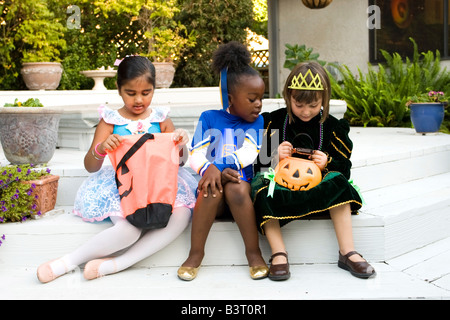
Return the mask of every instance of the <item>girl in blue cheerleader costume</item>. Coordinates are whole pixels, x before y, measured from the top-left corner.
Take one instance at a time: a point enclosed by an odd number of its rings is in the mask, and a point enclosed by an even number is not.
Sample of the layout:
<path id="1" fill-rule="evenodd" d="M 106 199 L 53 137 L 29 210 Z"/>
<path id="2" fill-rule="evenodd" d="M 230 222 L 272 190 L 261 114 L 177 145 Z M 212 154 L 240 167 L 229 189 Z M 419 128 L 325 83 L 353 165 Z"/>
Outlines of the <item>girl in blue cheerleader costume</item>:
<path id="1" fill-rule="evenodd" d="M 84 159 L 85 169 L 94 173 L 82 184 L 76 196 L 74 208 L 74 213 L 80 216 L 83 220 L 93 222 L 110 218 L 113 226 L 101 232 L 74 251 L 58 259 L 42 264 L 37 271 L 38 279 L 44 283 L 51 281 L 85 263 L 84 276 L 88 280 L 118 272 L 125 269 L 165 247 L 180 235 L 190 222 L 191 212 L 194 205 L 197 182 L 187 170 L 180 167 L 178 173 L 178 190 L 173 211 L 166 227 L 145 231 L 129 223 L 123 215 L 118 190 L 115 179 L 115 169 L 111 166 L 102 166 L 107 150 L 113 151 L 120 146 L 123 136 L 140 133 L 174 132 L 174 139 L 182 150 L 188 140 L 187 133 L 181 129 L 175 130 L 166 108 L 150 108 L 155 86 L 155 68 L 147 58 L 139 56 L 128 56 L 119 63 L 117 82 L 119 93 L 125 105 L 117 111 L 101 106 L 100 113 L 101 118 L 96 130 L 92 144 Z M 107 256 L 129 247 L 126 252 L 113 258 Z"/>
<path id="2" fill-rule="evenodd" d="M 245 46 L 236 42 L 230 42 L 219 47 L 213 55 L 213 69 L 221 75 L 222 110 L 210 110 L 201 114 L 192 143 L 190 162 L 191 167 L 202 176 L 198 185 L 199 192 L 193 214 L 191 237 L 191 248 L 187 259 L 178 270 L 178 277 L 183 280 L 192 280 L 196 277 L 203 258 L 206 240 L 210 229 L 216 217 L 220 216 L 224 213 L 230 212 L 238 226 L 244 241 L 251 279 L 260 279 L 266 277 L 268 269 L 261 255 L 253 207 L 250 196 L 250 184 L 253 174 L 253 164 L 258 154 L 260 147 L 260 131 L 262 131 L 263 120 L 260 114 L 264 92 L 264 83 L 258 72 L 249 65 L 251 61 L 250 54 Z"/>

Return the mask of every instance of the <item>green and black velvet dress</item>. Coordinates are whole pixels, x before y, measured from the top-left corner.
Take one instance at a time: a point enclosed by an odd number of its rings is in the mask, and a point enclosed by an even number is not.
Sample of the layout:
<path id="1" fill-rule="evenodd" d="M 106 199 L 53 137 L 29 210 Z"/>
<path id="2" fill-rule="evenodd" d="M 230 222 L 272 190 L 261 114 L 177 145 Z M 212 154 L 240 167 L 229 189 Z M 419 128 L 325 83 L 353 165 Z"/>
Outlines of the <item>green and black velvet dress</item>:
<path id="1" fill-rule="evenodd" d="M 281 227 L 294 220 L 324 217 L 329 217 L 329 209 L 345 204 L 350 204 L 352 213 L 356 213 L 362 206 L 362 200 L 359 194 L 349 181 L 351 165 L 350 157 L 353 145 L 348 135 L 350 130 L 349 123 L 345 119 L 339 120 L 330 115 L 321 126 L 319 122 L 320 114 L 308 122 L 304 122 L 294 116 L 294 122 L 289 124 L 286 107 L 269 113 L 263 113 L 265 129 L 263 143 L 255 168 L 255 176 L 252 181 L 252 198 L 255 208 L 257 224 L 260 232 L 264 233 L 263 226 L 269 219 L 278 219 Z M 272 197 L 268 197 L 268 189 L 270 180 L 264 177 L 264 173 L 271 166 L 270 159 L 276 155 L 278 146 L 282 141 L 289 141 L 296 147 L 308 148 L 321 151 L 327 154 L 328 162 L 325 169 L 322 173 L 323 179 L 318 185 L 308 191 L 293 191 L 277 184 L 276 183 Z M 300 133 L 305 133 L 311 137 L 313 146 L 310 140 L 298 139 Z"/>

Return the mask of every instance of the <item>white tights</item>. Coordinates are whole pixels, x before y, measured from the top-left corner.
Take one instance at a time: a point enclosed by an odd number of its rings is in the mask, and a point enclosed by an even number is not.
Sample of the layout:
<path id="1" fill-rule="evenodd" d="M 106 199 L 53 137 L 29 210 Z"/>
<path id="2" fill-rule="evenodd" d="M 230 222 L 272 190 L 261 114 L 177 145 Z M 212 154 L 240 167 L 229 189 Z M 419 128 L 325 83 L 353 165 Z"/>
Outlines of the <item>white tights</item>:
<path id="1" fill-rule="evenodd" d="M 74 251 L 51 263 L 52 272 L 56 275 L 60 275 L 74 269 L 79 265 L 87 262 L 91 260 L 108 256 L 116 252 L 129 247 L 131 247 L 123 253 L 112 260 L 107 260 L 100 265 L 99 274 L 104 275 L 121 271 L 146 258 L 160 250 L 169 244 L 179 236 L 189 224 L 191 213 L 189 209 L 184 207 L 179 207 L 174 209 L 167 226 L 165 228 L 149 230 L 140 238 L 142 230 L 130 224 L 125 218 L 119 217 L 110 217 L 114 225 L 96 235 Z"/>

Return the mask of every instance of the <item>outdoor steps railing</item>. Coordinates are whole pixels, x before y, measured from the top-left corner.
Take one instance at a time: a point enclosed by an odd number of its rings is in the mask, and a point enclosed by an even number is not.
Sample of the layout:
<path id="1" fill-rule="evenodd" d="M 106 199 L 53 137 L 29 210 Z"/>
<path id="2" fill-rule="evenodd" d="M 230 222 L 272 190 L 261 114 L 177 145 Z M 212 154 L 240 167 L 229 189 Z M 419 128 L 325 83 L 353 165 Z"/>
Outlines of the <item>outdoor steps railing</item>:
<path id="1" fill-rule="evenodd" d="M 95 90 L 54 90 L 52 91 L 0 91 L 0 107 L 7 102 L 11 103 L 17 98 L 21 101 L 25 101 L 29 98 L 37 98 L 48 108 L 57 109 L 62 113 L 58 132 L 58 147 L 65 148 L 71 148 L 79 150 L 87 150 L 92 140 L 96 125 L 99 119 L 98 110 L 99 105 L 107 105 L 112 108 L 119 108 L 124 104 L 116 90 L 99 91 Z M 164 106 L 170 108 L 170 116 L 176 127 L 185 128 L 192 135 L 200 115 L 204 110 L 221 108 L 220 91 L 218 87 L 202 87 L 198 88 L 181 88 L 157 89 L 152 101 L 152 107 Z M 340 119 L 346 111 L 346 102 L 339 100 L 332 100 L 330 104 L 332 114 Z M 284 99 L 263 99 L 263 111 L 270 111 L 284 106 Z"/>

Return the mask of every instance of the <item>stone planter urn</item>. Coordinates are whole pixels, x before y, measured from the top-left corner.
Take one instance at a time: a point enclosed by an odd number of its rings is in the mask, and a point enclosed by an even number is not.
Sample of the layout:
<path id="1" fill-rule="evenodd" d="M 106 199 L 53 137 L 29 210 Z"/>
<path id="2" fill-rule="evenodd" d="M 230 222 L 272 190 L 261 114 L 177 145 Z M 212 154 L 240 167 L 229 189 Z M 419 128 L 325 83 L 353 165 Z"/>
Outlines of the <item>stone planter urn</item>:
<path id="1" fill-rule="evenodd" d="M 173 63 L 171 62 L 153 62 L 154 66 L 155 66 L 156 76 L 156 88 L 169 88 L 171 85 L 173 81 L 175 73 L 175 68 Z"/>
<path id="2" fill-rule="evenodd" d="M 58 87 L 60 82 L 63 69 L 61 64 L 57 62 L 31 62 L 27 63 L 23 63 L 23 68 L 22 66 L 21 72 L 23 79 L 28 89 L 33 90 L 54 90 Z"/>
<path id="3" fill-rule="evenodd" d="M 40 164 L 49 162 L 55 152 L 58 136 L 58 130 L 60 118 L 60 111 L 48 108 L 24 107 L 0 107 L 0 139 L 5 156 L 11 164 Z"/>
<path id="4" fill-rule="evenodd" d="M 118 70 L 114 70 L 110 67 L 109 66 L 106 70 L 103 66 L 102 68 L 95 70 L 90 70 L 80 71 L 80 73 L 89 78 L 92 78 L 94 81 L 94 86 L 91 90 L 107 90 L 107 89 L 104 84 L 104 79 L 107 78 L 116 76 Z"/>

